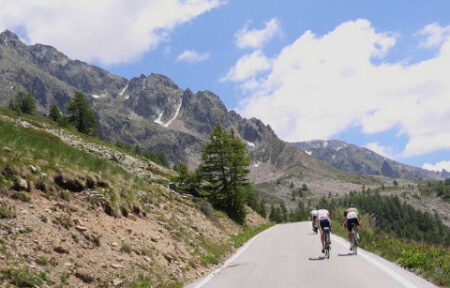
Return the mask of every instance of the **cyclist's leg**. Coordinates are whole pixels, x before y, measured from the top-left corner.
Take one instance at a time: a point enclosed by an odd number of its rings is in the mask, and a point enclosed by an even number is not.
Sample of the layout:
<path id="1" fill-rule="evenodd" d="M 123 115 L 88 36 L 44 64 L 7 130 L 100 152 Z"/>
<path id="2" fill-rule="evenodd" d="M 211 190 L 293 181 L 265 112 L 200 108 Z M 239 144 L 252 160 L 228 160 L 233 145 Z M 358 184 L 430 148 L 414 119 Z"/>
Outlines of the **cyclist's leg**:
<path id="1" fill-rule="evenodd" d="M 346 227 L 348 232 L 348 239 L 351 244 L 352 239 L 351 224 L 351 223 L 347 218 L 347 223 Z"/>

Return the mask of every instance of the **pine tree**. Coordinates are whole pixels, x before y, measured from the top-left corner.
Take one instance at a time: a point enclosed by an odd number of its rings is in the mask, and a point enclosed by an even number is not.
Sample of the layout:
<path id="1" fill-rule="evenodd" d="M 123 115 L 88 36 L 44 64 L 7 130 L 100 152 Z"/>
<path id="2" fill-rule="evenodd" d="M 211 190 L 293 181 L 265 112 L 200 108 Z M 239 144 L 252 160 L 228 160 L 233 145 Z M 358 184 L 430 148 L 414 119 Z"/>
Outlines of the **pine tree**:
<path id="1" fill-rule="evenodd" d="M 202 163 L 200 167 L 201 173 L 204 178 L 208 183 L 205 188 L 212 203 L 217 207 L 224 210 L 234 219 L 240 223 L 244 222 L 246 214 L 245 206 L 248 196 L 252 189 L 248 179 L 250 159 L 246 154 L 245 149 L 245 144 L 235 135 L 233 130 L 229 135 L 218 123 L 209 137 L 209 142 L 204 148 L 202 154 Z"/>
<path id="2" fill-rule="evenodd" d="M 60 122 L 61 121 L 63 117 L 61 112 L 57 105 L 52 105 L 50 109 L 49 116 L 52 120 L 56 122 Z"/>
<path id="3" fill-rule="evenodd" d="M 93 111 L 90 107 L 88 102 L 82 92 L 76 92 L 74 97 L 67 107 L 68 120 L 70 124 L 74 126 L 78 131 L 88 135 L 96 135 L 97 129 L 97 120 Z"/>
<path id="4" fill-rule="evenodd" d="M 10 101 L 8 105 L 9 109 L 19 112 L 25 113 L 28 114 L 32 114 L 35 112 L 36 108 L 36 101 L 33 95 L 29 93 L 21 92 L 20 91 L 14 99 L 10 99 Z"/>

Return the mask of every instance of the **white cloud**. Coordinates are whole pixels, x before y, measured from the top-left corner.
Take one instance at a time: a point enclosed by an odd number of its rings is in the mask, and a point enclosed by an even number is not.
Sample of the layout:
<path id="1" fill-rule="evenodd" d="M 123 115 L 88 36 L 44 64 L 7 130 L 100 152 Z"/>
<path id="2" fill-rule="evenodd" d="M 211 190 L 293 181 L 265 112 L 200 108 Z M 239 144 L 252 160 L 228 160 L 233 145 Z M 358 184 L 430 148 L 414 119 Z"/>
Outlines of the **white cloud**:
<path id="1" fill-rule="evenodd" d="M 209 59 L 210 55 L 210 53 L 208 52 L 203 52 L 201 53 L 194 50 L 185 50 L 185 51 L 178 55 L 176 59 L 177 62 L 201 62 L 206 60 Z"/>
<path id="2" fill-rule="evenodd" d="M 257 50 L 250 54 L 247 54 L 241 57 L 237 62 L 220 81 L 242 81 L 247 80 L 254 77 L 258 74 L 265 71 L 269 70 L 271 68 L 271 64 L 270 59 L 263 55 L 261 51 Z M 258 84 L 248 81 L 244 84 L 248 86 L 253 86 Z"/>
<path id="3" fill-rule="evenodd" d="M 245 48 L 260 48 L 266 43 L 271 40 L 274 36 L 281 32 L 280 24 L 276 17 L 271 19 L 271 20 L 265 23 L 265 27 L 259 30 L 257 29 L 248 29 L 248 23 L 239 31 L 235 34 L 235 42 L 236 46 L 242 49 Z"/>
<path id="4" fill-rule="evenodd" d="M 420 44 L 422 47 L 427 48 L 431 48 L 440 46 L 450 35 L 450 26 L 444 27 L 443 27 L 436 23 L 433 23 L 426 26 L 417 33 L 417 35 L 424 36 L 425 38 Z"/>
<path id="5" fill-rule="evenodd" d="M 365 145 L 366 148 L 375 152 L 387 158 L 391 159 L 395 159 L 395 158 L 392 147 L 382 145 L 377 142 L 370 142 Z"/>
<path id="6" fill-rule="evenodd" d="M 54 46 L 69 56 L 86 61 L 98 61 L 104 64 L 114 64 L 133 61 L 146 52 L 156 48 L 160 42 L 167 40 L 169 32 L 179 25 L 189 21 L 206 12 L 220 5 L 222 0 L 192 0 L 188 1 L 176 0 L 139 0 L 135 1 L 119 0 L 112 1 L 108 0 L 76 0 L 44 0 L 40 1 L 18 0 L 0 0 L 0 29 L 19 30 L 24 32 L 31 43 L 42 43 Z"/>
<path id="7" fill-rule="evenodd" d="M 442 171 L 444 168 L 446 171 L 450 171 L 450 161 L 443 161 L 433 164 L 427 163 L 423 164 L 422 168 L 425 169 L 432 171 Z"/>
<path id="8" fill-rule="evenodd" d="M 450 41 L 449 37 L 442 41 L 438 54 L 433 58 L 409 65 L 401 62 L 374 64 L 372 60 L 377 57 L 379 63 L 395 44 L 396 40 L 393 33 L 381 33 L 375 30 L 367 20 L 361 19 L 343 23 L 327 34 L 322 36 L 314 35 L 311 31 L 307 31 L 291 44 L 286 46 L 272 59 L 270 71 L 259 77 L 229 77 L 228 79 L 239 81 L 240 86 L 250 90 L 251 95 L 240 103 L 237 110 L 247 117 L 257 117 L 270 124 L 283 139 L 290 141 L 301 141 L 328 138 L 351 127 L 361 127 L 364 133 L 375 133 L 397 128 L 400 133 L 410 138 L 401 156 L 405 157 L 423 154 L 442 149 L 450 149 L 450 82 L 448 78 L 448 67 L 450 67 Z M 254 70 L 241 63 L 240 71 Z"/>

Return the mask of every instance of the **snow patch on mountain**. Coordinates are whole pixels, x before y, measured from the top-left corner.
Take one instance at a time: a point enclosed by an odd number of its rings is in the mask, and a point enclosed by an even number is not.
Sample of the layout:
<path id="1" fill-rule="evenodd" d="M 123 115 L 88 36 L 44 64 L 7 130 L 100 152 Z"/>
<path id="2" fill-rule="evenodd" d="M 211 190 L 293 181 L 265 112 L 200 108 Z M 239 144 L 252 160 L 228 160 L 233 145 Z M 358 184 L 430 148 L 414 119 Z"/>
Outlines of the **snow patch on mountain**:
<path id="1" fill-rule="evenodd" d="M 168 127 L 177 117 L 181 108 L 182 104 L 182 100 L 177 108 L 175 115 L 166 123 L 162 125 L 165 127 Z"/>
<path id="2" fill-rule="evenodd" d="M 163 111 L 157 116 L 159 117 L 152 122 L 159 124 L 163 126 L 165 126 L 163 122 L 161 121 L 164 111 Z"/>

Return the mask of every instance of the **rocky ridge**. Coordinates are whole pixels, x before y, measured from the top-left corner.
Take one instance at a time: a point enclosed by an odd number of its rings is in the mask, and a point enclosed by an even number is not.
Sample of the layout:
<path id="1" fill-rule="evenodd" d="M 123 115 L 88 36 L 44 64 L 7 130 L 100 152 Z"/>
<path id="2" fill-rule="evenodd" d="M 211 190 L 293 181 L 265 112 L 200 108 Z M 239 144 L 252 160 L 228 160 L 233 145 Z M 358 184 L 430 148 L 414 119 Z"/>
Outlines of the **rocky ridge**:
<path id="1" fill-rule="evenodd" d="M 361 175 L 366 175 L 383 176 L 391 178 L 398 178 L 424 180 L 441 180 L 443 177 L 437 173 L 391 160 L 368 149 L 337 140 L 316 140 L 312 141 L 295 143 L 295 145 L 303 149 L 312 156 L 336 168 Z"/>

